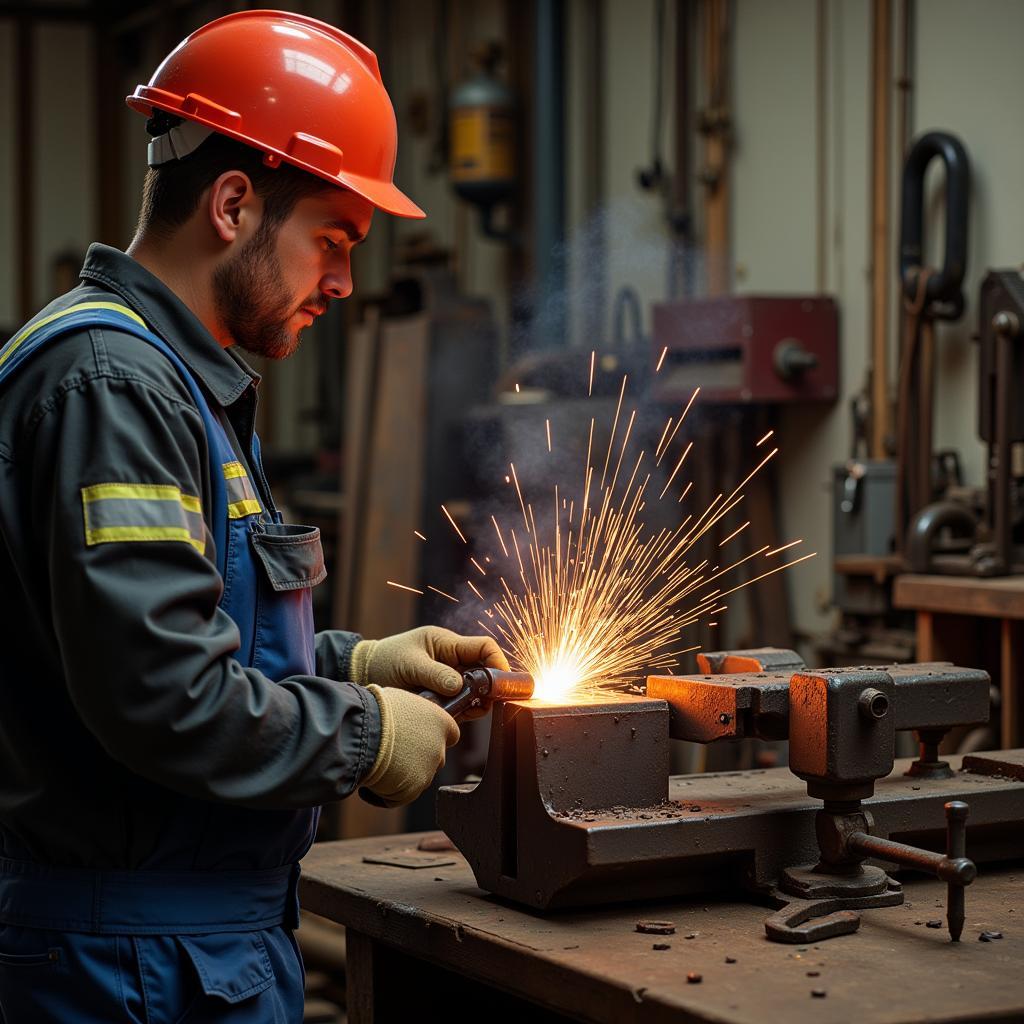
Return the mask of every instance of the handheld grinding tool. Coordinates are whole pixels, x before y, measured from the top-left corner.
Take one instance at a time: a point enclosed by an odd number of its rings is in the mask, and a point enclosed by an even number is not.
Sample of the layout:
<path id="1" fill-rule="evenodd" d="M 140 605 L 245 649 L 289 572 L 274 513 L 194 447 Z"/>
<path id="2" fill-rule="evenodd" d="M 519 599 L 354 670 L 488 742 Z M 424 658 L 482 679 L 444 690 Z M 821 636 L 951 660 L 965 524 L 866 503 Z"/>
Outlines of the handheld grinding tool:
<path id="1" fill-rule="evenodd" d="M 534 679 L 527 673 L 476 667 L 463 673 L 463 688 L 455 697 L 445 698 L 432 691 L 421 691 L 421 696 L 439 705 L 453 717 L 459 719 L 470 711 L 488 706 L 495 701 L 524 700 L 532 697 L 534 690 Z"/>

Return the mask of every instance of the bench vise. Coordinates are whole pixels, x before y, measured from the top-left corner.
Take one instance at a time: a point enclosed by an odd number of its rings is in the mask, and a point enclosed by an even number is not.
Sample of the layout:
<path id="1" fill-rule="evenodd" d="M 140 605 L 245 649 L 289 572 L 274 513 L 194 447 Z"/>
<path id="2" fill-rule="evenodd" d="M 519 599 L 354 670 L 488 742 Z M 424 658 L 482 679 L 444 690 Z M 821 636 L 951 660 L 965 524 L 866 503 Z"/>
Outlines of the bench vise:
<path id="1" fill-rule="evenodd" d="M 793 652 L 762 650 L 701 655 L 699 676 L 648 676 L 646 696 L 598 692 L 565 704 L 515 700 L 495 707 L 487 768 L 479 784 L 440 789 L 437 820 L 471 865 L 481 888 L 540 910 L 648 898 L 736 890 L 779 909 L 765 923 L 769 939 L 788 942 L 817 941 L 857 929 L 860 909 L 902 903 L 902 888 L 889 874 L 893 866 L 928 871 L 948 882 L 950 935 L 956 940 L 963 926 L 964 887 L 976 876 L 975 862 L 1017 856 L 1024 819 L 1024 750 L 939 759 L 938 742 L 954 726 L 981 723 L 988 718 L 989 680 L 986 673 L 942 663 L 809 671 Z M 706 743 L 735 741 L 747 737 L 789 740 L 790 768 L 675 776 L 668 773 L 671 738 Z M 915 730 L 922 749 L 915 761 L 895 760 L 895 733 Z"/>

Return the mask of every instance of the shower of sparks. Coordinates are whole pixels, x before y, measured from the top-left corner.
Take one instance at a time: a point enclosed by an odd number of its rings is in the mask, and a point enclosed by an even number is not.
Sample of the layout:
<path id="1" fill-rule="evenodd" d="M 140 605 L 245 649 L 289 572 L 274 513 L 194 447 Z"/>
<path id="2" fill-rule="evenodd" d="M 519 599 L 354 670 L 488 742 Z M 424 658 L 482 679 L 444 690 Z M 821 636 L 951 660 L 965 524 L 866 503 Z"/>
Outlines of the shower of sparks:
<path id="1" fill-rule="evenodd" d="M 799 539 L 773 548 L 769 543 L 720 565 L 694 559 L 696 545 L 716 531 L 744 499 L 743 488 L 778 454 L 778 447 L 763 455 L 735 489 L 717 494 L 703 511 L 686 515 L 673 527 L 647 528 L 641 515 L 650 501 L 684 502 L 694 483 L 676 481 L 692 450 L 694 441 L 680 442 L 673 459 L 658 472 L 698 394 L 696 388 L 678 418 L 668 418 L 652 458 L 634 442 L 630 449 L 637 411 L 623 415 L 628 383 L 624 376 L 605 452 L 594 450 L 595 422 L 591 420 L 586 458 L 580 479 L 555 486 L 552 504 L 526 501 L 514 462 L 504 480 L 514 488 L 517 524 L 504 524 L 489 516 L 501 552 L 490 543 L 490 554 L 480 553 L 490 572 L 475 557 L 470 560 L 491 593 L 488 598 L 471 579 L 464 582 L 483 609 L 476 622 L 502 645 L 514 666 L 534 675 L 537 698 L 560 701 L 587 690 L 623 686 L 657 670 L 671 673 L 683 656 L 701 647 L 687 642 L 689 632 L 699 621 L 716 627 L 727 597 L 746 586 L 814 557 L 813 553 L 760 570 L 765 561 L 801 543 Z M 751 525 L 747 519 L 714 548 L 725 549 Z M 461 540 L 469 542 L 444 505 L 440 508 Z M 430 585 L 428 590 L 458 604 L 459 598 Z M 545 421 L 546 439 L 551 451 L 550 420 Z M 417 593 L 423 592 L 389 581 L 389 585 Z M 596 355 L 591 353 L 591 389 Z M 773 435 L 770 430 L 755 448 Z"/>
<path id="2" fill-rule="evenodd" d="M 655 372 L 656 373 L 660 372 L 660 368 L 661 369 L 667 354 L 667 346 L 665 346 L 662 351 L 658 360 Z"/>
<path id="3" fill-rule="evenodd" d="M 425 542 L 427 540 L 426 536 L 419 531 L 414 530 L 413 532 L 416 537 Z"/>
<path id="4" fill-rule="evenodd" d="M 387 580 L 386 584 L 397 589 L 413 593 L 422 596 L 424 591 L 402 584 L 393 581 Z"/>

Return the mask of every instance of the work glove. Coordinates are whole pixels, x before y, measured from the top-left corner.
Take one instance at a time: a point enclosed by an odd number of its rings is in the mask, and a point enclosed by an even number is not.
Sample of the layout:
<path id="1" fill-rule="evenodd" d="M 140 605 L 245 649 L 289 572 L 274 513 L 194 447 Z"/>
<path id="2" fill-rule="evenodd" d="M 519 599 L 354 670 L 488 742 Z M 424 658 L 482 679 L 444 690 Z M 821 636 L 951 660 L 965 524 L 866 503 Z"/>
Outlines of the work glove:
<path id="1" fill-rule="evenodd" d="M 362 787 L 370 791 L 374 798 L 371 802 L 388 807 L 400 806 L 411 802 L 429 786 L 439 768 L 444 764 L 446 747 L 456 743 L 460 737 L 459 726 L 449 714 L 431 702 L 417 695 L 393 688 L 386 690 L 373 683 L 367 687 L 379 704 L 381 720 L 381 740 L 376 760 L 370 772 L 362 782 Z"/>
<path id="2" fill-rule="evenodd" d="M 382 687 L 394 687 L 414 691 L 428 689 L 445 696 L 457 694 L 463 687 L 462 671 L 479 666 L 503 670 L 509 670 L 508 660 L 491 637 L 463 637 L 445 628 L 426 626 L 379 640 L 363 640 L 356 644 L 351 655 L 352 680 L 363 687 L 372 683 Z"/>

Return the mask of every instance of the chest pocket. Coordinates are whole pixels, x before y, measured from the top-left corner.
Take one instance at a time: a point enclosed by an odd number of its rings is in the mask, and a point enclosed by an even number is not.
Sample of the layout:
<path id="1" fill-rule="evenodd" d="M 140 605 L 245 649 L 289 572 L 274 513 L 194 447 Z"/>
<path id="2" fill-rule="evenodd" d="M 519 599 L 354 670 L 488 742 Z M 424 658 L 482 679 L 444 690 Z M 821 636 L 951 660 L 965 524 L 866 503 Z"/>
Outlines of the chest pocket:
<path id="1" fill-rule="evenodd" d="M 257 569 L 257 604 L 255 634 L 254 666 L 274 680 L 295 674 L 313 674 L 315 649 L 311 590 L 325 579 L 326 572 L 319 528 L 279 523 L 263 523 L 253 519 L 249 531 L 249 544 Z"/>

